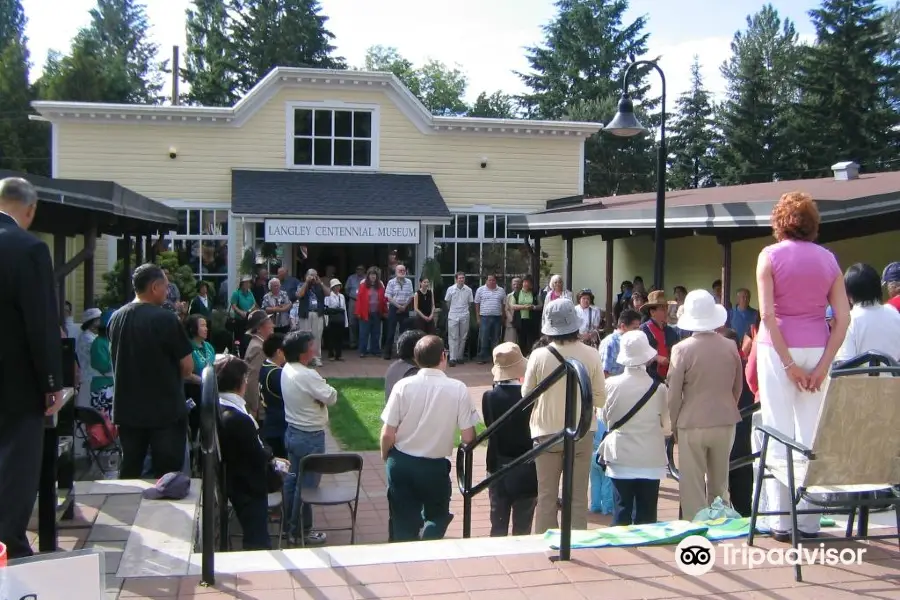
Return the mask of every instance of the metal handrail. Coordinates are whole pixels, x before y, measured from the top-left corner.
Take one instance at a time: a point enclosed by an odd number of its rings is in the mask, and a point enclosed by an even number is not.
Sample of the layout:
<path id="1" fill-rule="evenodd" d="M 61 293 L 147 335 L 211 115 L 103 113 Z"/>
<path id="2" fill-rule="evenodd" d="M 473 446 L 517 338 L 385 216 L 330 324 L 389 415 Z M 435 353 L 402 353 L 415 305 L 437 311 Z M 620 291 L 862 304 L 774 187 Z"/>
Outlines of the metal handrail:
<path id="1" fill-rule="evenodd" d="M 223 498 L 221 494 L 221 464 L 218 431 L 219 415 L 218 390 L 215 372 L 213 366 L 206 366 L 201 375 L 200 432 L 200 443 L 202 458 L 202 484 L 201 541 L 202 545 L 201 584 L 205 586 L 215 585 L 214 563 L 216 527 L 217 516 L 220 520 L 220 544 L 223 538 L 227 541 L 227 514 L 223 524 L 221 514 L 217 515 L 217 507 L 222 504 Z"/>
<path id="2" fill-rule="evenodd" d="M 592 388 L 587 370 L 580 361 L 570 358 L 561 364 L 532 390 L 482 432 L 470 444 L 459 444 L 456 457 L 457 479 L 460 492 L 463 496 L 463 538 L 471 538 L 472 498 L 520 466 L 534 461 L 537 456 L 559 443 L 563 442 L 563 478 L 560 551 L 560 560 L 570 560 L 571 547 L 572 493 L 574 473 L 575 442 L 583 438 L 588 432 L 593 421 Z M 476 485 L 472 483 L 474 450 L 488 439 L 518 412 L 534 404 L 538 397 L 564 377 L 566 381 L 565 426 L 562 430 L 548 437 L 527 452 L 488 476 Z M 576 403 L 579 393 L 582 400 L 580 414 L 576 423 Z"/>

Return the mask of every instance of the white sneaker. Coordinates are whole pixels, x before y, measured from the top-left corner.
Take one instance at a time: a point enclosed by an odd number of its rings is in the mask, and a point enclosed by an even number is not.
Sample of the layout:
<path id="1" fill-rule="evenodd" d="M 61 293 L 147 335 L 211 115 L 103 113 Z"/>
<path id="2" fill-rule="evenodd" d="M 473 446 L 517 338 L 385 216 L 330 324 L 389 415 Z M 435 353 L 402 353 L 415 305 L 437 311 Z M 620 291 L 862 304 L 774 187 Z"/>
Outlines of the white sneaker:
<path id="1" fill-rule="evenodd" d="M 317 358 L 313 360 L 313 366 L 317 367 L 321 367 L 323 366 L 323 362 L 321 361 L 322 360 Z"/>

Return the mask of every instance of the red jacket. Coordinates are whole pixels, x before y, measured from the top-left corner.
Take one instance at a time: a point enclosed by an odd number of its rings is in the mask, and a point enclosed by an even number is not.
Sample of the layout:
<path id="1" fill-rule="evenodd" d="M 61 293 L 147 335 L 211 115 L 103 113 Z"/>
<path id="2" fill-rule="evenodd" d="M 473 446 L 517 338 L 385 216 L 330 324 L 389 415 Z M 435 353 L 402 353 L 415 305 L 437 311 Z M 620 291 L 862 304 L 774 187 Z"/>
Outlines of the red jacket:
<path id="1" fill-rule="evenodd" d="M 369 320 L 369 295 L 371 291 L 367 283 L 359 285 L 355 310 L 355 315 L 360 319 L 365 320 Z M 383 284 L 379 282 L 378 286 L 375 290 L 378 296 L 379 315 L 383 317 L 387 314 L 387 304 L 385 296 L 385 288 Z"/>

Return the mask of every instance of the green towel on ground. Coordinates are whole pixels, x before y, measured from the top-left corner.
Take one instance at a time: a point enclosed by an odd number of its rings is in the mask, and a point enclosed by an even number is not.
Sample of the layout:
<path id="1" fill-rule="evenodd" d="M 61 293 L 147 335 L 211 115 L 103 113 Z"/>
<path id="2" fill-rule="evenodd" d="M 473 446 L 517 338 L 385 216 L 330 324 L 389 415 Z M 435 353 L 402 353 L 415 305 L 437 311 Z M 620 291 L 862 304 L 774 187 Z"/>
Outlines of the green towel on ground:
<path id="1" fill-rule="evenodd" d="M 713 541 L 743 537 L 749 534 L 749 518 L 731 519 L 724 518 L 703 522 L 675 521 L 651 524 L 613 527 L 590 530 L 576 530 L 572 532 L 572 548 L 626 547 L 652 545 L 672 545 L 691 535 L 701 535 Z M 549 530 L 545 535 L 552 549 L 559 549 L 559 530 Z"/>

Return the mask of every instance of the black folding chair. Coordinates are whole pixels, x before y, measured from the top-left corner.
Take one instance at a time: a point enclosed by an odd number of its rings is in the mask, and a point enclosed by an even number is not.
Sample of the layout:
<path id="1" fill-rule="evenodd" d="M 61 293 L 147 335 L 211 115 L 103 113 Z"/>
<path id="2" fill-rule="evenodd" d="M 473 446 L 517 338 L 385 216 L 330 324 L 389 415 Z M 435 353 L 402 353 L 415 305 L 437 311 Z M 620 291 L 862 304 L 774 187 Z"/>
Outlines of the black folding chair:
<path id="1" fill-rule="evenodd" d="M 351 531 L 351 545 L 355 543 L 355 529 L 363 463 L 363 459 L 361 455 L 353 453 L 334 453 L 330 454 L 313 454 L 303 457 L 300 461 L 297 486 L 302 484 L 304 474 L 309 473 L 323 475 L 335 475 L 345 473 L 356 473 L 356 487 L 350 487 L 341 485 L 312 488 L 301 487 L 300 508 L 293 517 L 299 524 L 302 519 L 302 508 L 303 504 L 324 506 L 347 505 L 350 511 L 351 521 L 350 527 L 337 527 L 325 529 L 317 528 L 317 531 Z M 305 536 L 300 535 L 301 545 L 305 546 Z M 303 529 L 299 526 L 298 531 Z"/>
<path id="2" fill-rule="evenodd" d="M 90 407 L 76 406 L 74 410 L 76 426 L 75 431 L 75 437 L 81 441 L 89 456 L 90 461 L 95 464 L 104 477 L 113 474 L 117 474 L 122 456 L 122 451 L 116 431 L 98 410 Z M 101 427 L 105 430 L 107 439 L 113 441 L 102 447 L 94 447 L 91 443 L 91 437 L 89 431 L 90 427 Z M 110 468 L 110 459 L 115 456 L 115 469 Z M 105 461 L 100 459 L 105 457 Z"/>

